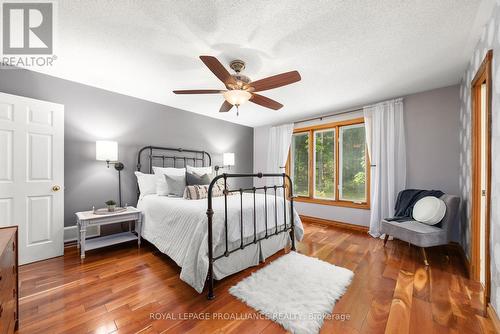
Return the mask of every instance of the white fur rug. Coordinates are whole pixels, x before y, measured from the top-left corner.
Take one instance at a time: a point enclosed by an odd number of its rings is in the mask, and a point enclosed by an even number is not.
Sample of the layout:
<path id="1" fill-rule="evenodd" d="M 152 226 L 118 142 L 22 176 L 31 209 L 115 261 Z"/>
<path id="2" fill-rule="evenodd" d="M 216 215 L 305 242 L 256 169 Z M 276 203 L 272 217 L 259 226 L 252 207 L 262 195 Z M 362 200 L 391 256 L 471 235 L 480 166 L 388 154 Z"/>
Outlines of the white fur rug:
<path id="1" fill-rule="evenodd" d="M 318 333 L 322 326 L 325 316 L 331 313 L 336 302 L 344 293 L 352 280 L 353 272 L 347 269 L 335 266 L 324 261 L 294 252 L 290 252 L 249 276 L 228 290 L 234 296 L 247 304 L 293 333 Z"/>

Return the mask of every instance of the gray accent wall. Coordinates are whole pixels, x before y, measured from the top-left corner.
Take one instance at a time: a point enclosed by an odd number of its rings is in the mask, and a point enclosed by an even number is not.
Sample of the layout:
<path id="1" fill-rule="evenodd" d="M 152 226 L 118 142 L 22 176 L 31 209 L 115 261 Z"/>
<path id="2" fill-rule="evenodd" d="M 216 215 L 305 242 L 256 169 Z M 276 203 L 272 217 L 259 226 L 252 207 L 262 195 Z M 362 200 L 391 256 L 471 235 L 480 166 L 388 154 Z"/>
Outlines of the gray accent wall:
<path id="1" fill-rule="evenodd" d="M 459 133 L 459 85 L 455 85 L 406 96 L 404 100 L 404 109 L 406 140 L 407 162 L 407 188 L 438 189 L 446 193 L 460 196 L 459 185 L 459 156 L 460 152 Z"/>
<path id="2" fill-rule="evenodd" d="M 140 147 L 151 145 L 202 150 L 209 152 L 212 156 L 213 165 L 222 164 L 222 152 L 235 152 L 235 166 L 231 168 L 231 172 L 248 173 L 252 171 L 253 161 L 253 128 L 231 123 L 108 91 L 85 85 L 22 69 L 1 69 L 0 74 L 0 92 L 33 98 L 65 105 L 65 206 L 65 226 L 74 225 L 74 212 L 90 209 L 94 206 L 103 208 L 105 200 L 118 198 L 118 176 L 114 168 L 106 168 L 105 162 L 95 160 L 95 140 L 116 140 L 119 146 L 119 159 L 125 166 L 122 176 L 123 202 L 132 205 L 136 204 L 136 180 L 134 175 L 137 153 Z M 249 180 L 235 185 L 251 185 L 253 181 Z M 217 112 L 218 106 L 206 106 Z M 165 88 L 165 94 L 171 93 Z M 187 96 L 178 98 L 194 98 Z"/>
<path id="3" fill-rule="evenodd" d="M 456 85 L 405 96 L 404 103 L 407 162 L 407 188 L 428 189 L 441 190 L 446 193 L 460 196 L 459 180 L 460 170 L 460 143 L 459 139 L 460 117 L 459 107 L 460 103 L 459 91 L 460 85 Z M 451 230 L 451 239 L 457 243 L 460 239 L 460 220 L 457 220 Z"/>

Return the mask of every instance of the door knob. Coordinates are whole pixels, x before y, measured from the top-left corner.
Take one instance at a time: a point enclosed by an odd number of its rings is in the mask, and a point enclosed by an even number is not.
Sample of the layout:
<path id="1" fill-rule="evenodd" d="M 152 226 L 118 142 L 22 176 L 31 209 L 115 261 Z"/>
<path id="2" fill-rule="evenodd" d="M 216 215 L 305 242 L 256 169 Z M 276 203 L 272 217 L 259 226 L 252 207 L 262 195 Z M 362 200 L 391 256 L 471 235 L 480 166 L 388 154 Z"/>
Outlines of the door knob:
<path id="1" fill-rule="evenodd" d="M 52 188 L 53 191 L 56 192 L 60 190 L 61 189 L 59 185 L 54 185 Z"/>

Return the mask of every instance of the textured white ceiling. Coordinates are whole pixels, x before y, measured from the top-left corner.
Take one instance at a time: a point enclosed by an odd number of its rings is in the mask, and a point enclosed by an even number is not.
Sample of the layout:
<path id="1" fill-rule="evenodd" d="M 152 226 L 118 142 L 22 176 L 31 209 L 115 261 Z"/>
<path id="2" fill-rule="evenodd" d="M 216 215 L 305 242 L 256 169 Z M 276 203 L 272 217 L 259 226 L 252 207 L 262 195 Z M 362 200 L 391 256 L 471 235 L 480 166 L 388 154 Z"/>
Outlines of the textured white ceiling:
<path id="1" fill-rule="evenodd" d="M 317 1 L 289 0 L 217 1 L 211 0 L 185 1 L 167 1 L 66 0 L 58 2 L 58 20 L 56 53 L 58 58 L 53 68 L 36 70 L 52 75 L 190 111 L 250 126 L 279 123 L 416 92 L 458 83 L 490 12 L 492 1 L 468 0 L 427 0 Z M 272 111 L 251 103 L 241 106 L 239 118 L 234 112 L 219 115 L 218 110 L 223 100 L 222 96 L 214 95 L 179 96 L 172 93 L 172 89 L 223 88 L 222 84 L 199 60 L 198 55 L 214 55 L 226 66 L 233 59 L 238 58 L 248 62 L 244 73 L 254 80 L 291 70 L 298 70 L 303 77 L 300 83 L 261 93 L 284 104 L 280 111 Z"/>

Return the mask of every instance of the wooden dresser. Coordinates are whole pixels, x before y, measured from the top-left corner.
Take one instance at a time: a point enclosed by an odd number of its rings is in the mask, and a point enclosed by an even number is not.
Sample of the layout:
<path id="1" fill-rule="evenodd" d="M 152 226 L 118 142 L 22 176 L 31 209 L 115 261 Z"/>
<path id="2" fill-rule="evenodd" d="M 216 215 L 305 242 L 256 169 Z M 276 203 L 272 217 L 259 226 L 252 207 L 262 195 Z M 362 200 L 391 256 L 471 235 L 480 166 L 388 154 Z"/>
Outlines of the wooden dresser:
<path id="1" fill-rule="evenodd" d="M 11 333 L 18 329 L 18 253 L 17 251 L 18 237 L 17 227 L 4 227 L 0 229 L 0 334 Z"/>

